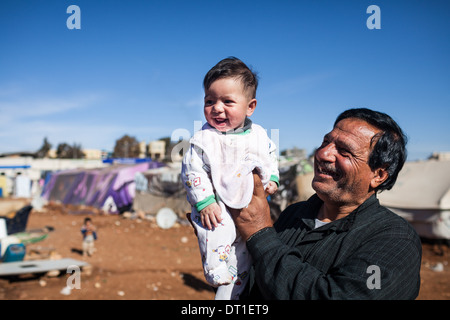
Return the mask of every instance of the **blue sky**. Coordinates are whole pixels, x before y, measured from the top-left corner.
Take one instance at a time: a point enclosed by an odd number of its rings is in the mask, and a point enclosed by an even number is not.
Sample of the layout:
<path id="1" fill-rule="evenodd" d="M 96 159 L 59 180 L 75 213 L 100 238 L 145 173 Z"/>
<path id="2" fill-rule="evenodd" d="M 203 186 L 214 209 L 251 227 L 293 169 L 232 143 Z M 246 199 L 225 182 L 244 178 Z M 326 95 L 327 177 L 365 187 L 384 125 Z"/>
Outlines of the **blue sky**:
<path id="1" fill-rule="evenodd" d="M 172 135 L 178 128 L 194 132 L 194 121 L 204 121 L 202 80 L 206 72 L 218 61 L 231 55 L 240 58 L 258 72 L 260 80 L 257 96 L 258 104 L 252 119 L 266 128 L 279 130 L 279 146 L 281 150 L 297 146 L 310 152 L 321 143 L 324 134 L 330 131 L 335 117 L 349 107 L 367 107 L 388 113 L 402 126 L 409 138 L 409 160 L 424 159 L 434 151 L 450 151 L 450 2 L 442 0 L 401 1 L 397 0 L 307 1 L 218 1 L 163 1 L 1 0 L 0 8 L 0 153 L 16 151 L 37 151 L 46 136 L 55 148 L 61 142 L 81 144 L 83 148 L 113 149 L 116 140 L 126 134 L 148 141 Z M 69 5 L 77 5 L 81 10 L 81 29 L 68 29 L 66 23 L 71 14 L 66 12 Z M 368 29 L 365 22 L 372 14 L 365 12 L 371 4 L 380 7 L 381 29 Z"/>

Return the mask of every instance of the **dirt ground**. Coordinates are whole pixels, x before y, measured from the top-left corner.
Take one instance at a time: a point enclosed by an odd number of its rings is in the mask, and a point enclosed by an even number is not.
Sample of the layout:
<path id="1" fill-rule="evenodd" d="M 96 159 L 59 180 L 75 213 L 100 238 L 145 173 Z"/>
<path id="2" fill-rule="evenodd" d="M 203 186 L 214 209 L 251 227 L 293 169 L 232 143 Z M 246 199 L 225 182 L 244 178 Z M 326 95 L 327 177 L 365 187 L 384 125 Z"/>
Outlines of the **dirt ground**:
<path id="1" fill-rule="evenodd" d="M 59 206 L 49 206 L 41 212 L 32 211 L 28 221 L 27 229 L 42 228 L 49 225 L 54 228 L 43 241 L 26 245 L 27 254 L 24 259 L 29 260 L 43 258 L 71 258 L 88 262 L 92 268 L 82 268 L 80 289 L 72 289 L 67 296 L 61 293 L 71 274 L 64 271 L 58 275 L 44 274 L 5 278 L 0 278 L 0 300 L 211 300 L 214 296 L 213 290 L 204 281 L 196 238 L 190 225 L 184 221 L 167 230 L 159 228 L 154 219 L 129 217 L 114 215 L 93 214 L 82 210 L 72 210 Z M 450 300 L 450 251 L 448 246 L 424 243 L 421 274 L 422 282 L 418 300 Z M 96 252 L 90 257 L 83 257 L 81 253 L 81 236 L 80 229 L 85 216 L 90 216 L 98 229 L 98 239 L 95 244 Z"/>

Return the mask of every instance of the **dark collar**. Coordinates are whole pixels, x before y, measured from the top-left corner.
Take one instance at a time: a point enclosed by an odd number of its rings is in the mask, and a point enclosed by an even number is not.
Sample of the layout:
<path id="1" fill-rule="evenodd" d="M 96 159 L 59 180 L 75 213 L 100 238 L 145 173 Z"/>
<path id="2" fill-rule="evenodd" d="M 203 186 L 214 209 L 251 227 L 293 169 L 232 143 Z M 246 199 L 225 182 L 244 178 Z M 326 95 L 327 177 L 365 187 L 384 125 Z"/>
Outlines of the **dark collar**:
<path id="1" fill-rule="evenodd" d="M 337 232 L 344 232 L 349 230 L 353 225 L 358 214 L 366 212 L 369 207 L 379 204 L 379 202 L 375 194 L 374 194 L 362 204 L 357 208 L 345 217 L 331 222 L 314 230 L 334 230 Z M 307 200 L 310 210 L 308 210 L 308 214 L 302 218 L 303 223 L 309 227 L 309 228 L 314 229 L 315 223 L 315 219 L 317 218 L 318 212 L 323 202 L 316 193 Z"/>

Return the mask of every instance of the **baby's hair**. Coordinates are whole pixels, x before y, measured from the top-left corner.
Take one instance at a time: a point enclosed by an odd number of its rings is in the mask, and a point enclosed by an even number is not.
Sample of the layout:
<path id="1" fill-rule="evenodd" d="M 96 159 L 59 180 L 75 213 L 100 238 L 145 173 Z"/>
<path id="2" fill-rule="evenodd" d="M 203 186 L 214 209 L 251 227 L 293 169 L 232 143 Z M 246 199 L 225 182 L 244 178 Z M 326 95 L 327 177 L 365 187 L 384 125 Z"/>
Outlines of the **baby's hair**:
<path id="1" fill-rule="evenodd" d="M 257 74 L 253 71 L 243 62 L 239 59 L 235 57 L 229 57 L 224 59 L 219 62 L 212 68 L 208 72 L 205 76 L 203 83 L 204 90 L 208 90 L 212 83 L 217 80 L 225 78 L 234 78 L 239 79 L 242 83 L 244 87 L 244 91 L 249 94 L 250 98 L 253 99 L 256 97 L 256 92 L 258 84 L 258 79 Z"/>

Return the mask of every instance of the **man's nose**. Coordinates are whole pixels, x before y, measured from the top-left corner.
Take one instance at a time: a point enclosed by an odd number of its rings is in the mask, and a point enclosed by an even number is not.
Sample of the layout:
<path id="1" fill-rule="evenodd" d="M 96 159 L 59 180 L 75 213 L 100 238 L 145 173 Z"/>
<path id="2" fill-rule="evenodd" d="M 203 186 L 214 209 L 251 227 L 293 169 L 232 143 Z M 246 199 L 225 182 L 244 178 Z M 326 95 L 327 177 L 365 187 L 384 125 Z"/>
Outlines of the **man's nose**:
<path id="1" fill-rule="evenodd" d="M 336 148 L 334 144 L 332 143 L 331 143 L 319 148 L 316 152 L 316 156 L 318 160 L 332 162 L 335 160 L 335 156 Z"/>

